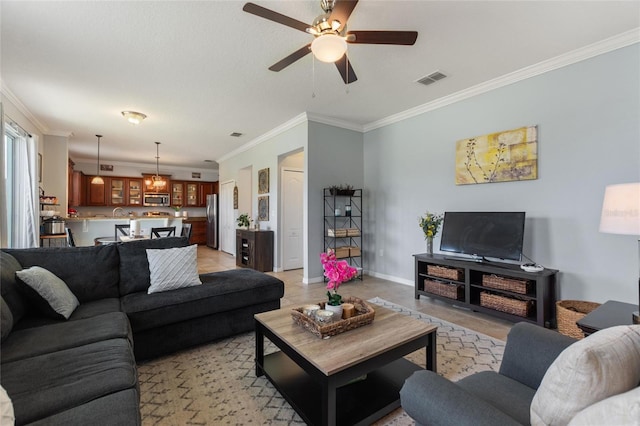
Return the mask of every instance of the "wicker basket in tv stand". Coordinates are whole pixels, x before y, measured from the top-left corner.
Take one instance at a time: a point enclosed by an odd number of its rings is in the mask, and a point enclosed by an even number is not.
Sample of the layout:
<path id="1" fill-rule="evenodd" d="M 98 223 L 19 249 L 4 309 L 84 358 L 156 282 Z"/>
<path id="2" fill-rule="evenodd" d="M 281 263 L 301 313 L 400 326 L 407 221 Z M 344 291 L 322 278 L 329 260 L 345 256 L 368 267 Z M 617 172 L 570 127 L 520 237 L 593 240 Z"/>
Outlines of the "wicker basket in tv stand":
<path id="1" fill-rule="evenodd" d="M 439 254 L 415 254 L 415 298 L 419 299 L 421 295 L 444 301 L 459 306 L 515 322 L 525 321 L 549 328 L 556 328 L 555 304 L 556 300 L 556 279 L 558 271 L 553 269 L 545 269 L 540 272 L 531 273 L 523 271 L 516 264 L 493 262 L 481 262 L 459 259 Z M 508 283 L 515 283 L 519 287 L 496 288 L 487 286 L 494 280 L 503 280 Z"/>

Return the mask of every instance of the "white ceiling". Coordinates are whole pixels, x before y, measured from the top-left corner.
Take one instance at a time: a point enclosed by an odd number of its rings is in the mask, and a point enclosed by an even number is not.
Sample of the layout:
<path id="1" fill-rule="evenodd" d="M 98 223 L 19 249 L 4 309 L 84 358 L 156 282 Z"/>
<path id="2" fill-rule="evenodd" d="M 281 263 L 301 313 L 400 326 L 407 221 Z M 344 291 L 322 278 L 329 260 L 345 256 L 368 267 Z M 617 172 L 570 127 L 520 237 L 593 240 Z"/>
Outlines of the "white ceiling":
<path id="1" fill-rule="evenodd" d="M 102 134 L 101 159 L 155 164 L 155 141 L 161 141 L 160 160 L 161 164 L 201 168 L 217 167 L 202 160 L 215 160 L 304 112 L 337 118 L 360 127 L 622 33 L 640 27 L 640 1 L 399 1 L 360 0 L 349 21 L 350 30 L 415 30 L 419 32 L 415 46 L 350 45 L 348 52 L 359 81 L 345 87 L 334 65 L 314 61 L 310 54 L 277 74 L 267 68 L 310 41 L 312 36 L 241 11 L 244 1 L 1 1 L 1 76 L 4 93 L 17 97 L 45 134 L 71 132 L 70 153 L 73 159 L 95 159 L 97 133 Z M 258 4 L 310 24 L 321 11 L 318 1 L 254 1 Z M 139 126 L 129 125 L 119 113 L 125 109 L 146 113 L 149 117 Z M 414 82 L 438 69 L 449 77 L 429 87 Z M 228 136 L 235 131 L 245 134 L 238 139 Z"/>

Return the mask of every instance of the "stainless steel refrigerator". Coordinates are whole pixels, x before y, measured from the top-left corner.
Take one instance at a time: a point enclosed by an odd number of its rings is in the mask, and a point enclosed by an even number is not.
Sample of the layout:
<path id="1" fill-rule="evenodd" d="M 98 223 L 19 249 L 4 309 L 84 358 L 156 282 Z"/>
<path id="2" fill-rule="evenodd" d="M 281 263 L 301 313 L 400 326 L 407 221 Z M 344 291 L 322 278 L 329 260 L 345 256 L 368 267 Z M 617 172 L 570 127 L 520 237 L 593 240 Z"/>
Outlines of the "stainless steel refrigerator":
<path id="1" fill-rule="evenodd" d="M 206 214 L 207 222 L 206 226 L 207 240 L 207 246 L 212 247 L 210 248 L 218 249 L 218 194 L 208 194 L 207 197 Z"/>

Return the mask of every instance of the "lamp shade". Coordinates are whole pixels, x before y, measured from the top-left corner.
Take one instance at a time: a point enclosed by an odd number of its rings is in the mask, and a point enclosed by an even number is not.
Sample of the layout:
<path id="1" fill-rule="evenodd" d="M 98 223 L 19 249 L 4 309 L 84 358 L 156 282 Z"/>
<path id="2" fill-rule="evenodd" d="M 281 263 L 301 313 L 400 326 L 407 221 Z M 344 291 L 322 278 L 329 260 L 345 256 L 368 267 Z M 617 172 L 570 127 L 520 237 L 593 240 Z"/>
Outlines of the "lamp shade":
<path id="1" fill-rule="evenodd" d="M 333 63 L 340 59 L 345 53 L 347 49 L 347 44 L 344 38 L 334 34 L 325 34 L 319 36 L 314 39 L 311 45 L 311 49 L 315 57 L 322 62 Z"/>
<path id="2" fill-rule="evenodd" d="M 599 232 L 618 234 L 633 235 L 640 235 L 640 182 L 635 183 L 631 183 L 610 185 L 606 187 L 602 210 Z"/>

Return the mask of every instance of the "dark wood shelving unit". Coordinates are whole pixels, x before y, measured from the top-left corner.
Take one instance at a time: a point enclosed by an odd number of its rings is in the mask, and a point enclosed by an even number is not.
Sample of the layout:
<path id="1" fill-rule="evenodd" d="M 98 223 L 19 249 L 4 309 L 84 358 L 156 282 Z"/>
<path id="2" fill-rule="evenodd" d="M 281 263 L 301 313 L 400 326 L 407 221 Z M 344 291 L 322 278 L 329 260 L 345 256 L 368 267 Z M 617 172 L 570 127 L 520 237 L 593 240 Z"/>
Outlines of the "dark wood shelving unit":
<path id="1" fill-rule="evenodd" d="M 236 265 L 240 267 L 245 267 L 257 270 L 263 272 L 273 271 L 273 260 L 274 236 L 273 231 L 248 230 L 236 229 Z"/>
<path id="2" fill-rule="evenodd" d="M 558 271 L 553 269 L 545 269 L 539 272 L 532 273 L 521 270 L 518 264 L 495 262 L 478 262 L 437 254 L 415 254 L 415 298 L 419 299 L 421 295 L 444 301 L 456 305 L 504 319 L 515 322 L 525 321 L 549 328 L 556 328 L 555 306 L 556 298 L 556 279 Z M 482 305 L 480 299 L 483 292 L 501 297 L 507 302 L 512 302 L 530 305 L 531 308 L 526 315 L 518 315 L 506 312 Z M 527 280 L 529 287 L 525 294 L 512 291 L 488 287 L 482 283 L 485 275 L 494 275 L 508 279 Z M 453 298 L 434 293 L 425 288 L 425 279 L 435 281 L 445 286 L 461 286 L 463 290 L 458 298 Z M 429 265 L 454 269 L 460 271 L 457 279 L 444 278 L 439 275 L 428 274 Z"/>

